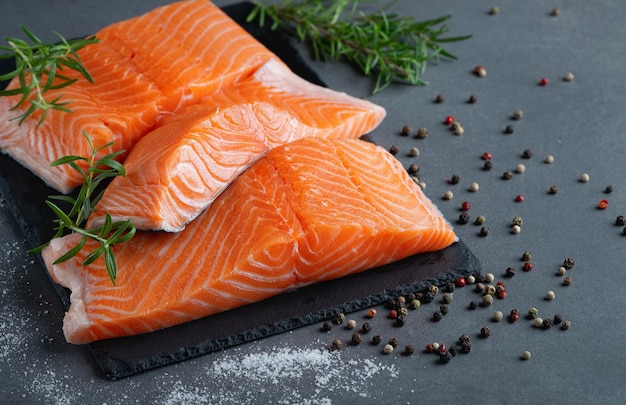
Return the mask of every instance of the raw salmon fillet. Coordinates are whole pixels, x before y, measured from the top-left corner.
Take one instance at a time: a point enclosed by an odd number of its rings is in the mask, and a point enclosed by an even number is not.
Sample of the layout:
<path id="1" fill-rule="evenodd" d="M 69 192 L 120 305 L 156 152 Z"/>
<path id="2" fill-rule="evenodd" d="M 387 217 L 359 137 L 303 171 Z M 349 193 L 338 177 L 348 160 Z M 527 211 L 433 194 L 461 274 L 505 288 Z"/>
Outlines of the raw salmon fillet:
<path id="1" fill-rule="evenodd" d="M 99 145 L 115 141 L 112 148 L 104 150 L 103 154 L 118 150 L 130 150 L 141 137 L 154 127 L 162 114 L 168 114 L 214 93 L 235 81 L 250 74 L 268 60 L 278 58 L 208 0 L 188 0 L 160 7 L 141 16 L 110 25 L 94 34 L 101 42 L 81 49 L 78 54 L 96 83 L 92 84 L 74 72 L 65 70 L 66 75 L 80 79 L 69 87 L 45 93 L 49 101 L 62 94 L 74 113 L 51 110 L 41 126 L 36 126 L 41 114 L 35 113 L 20 126 L 15 118 L 22 114 L 29 105 L 10 111 L 20 97 L 0 97 L 0 148 L 60 192 L 67 193 L 82 183 L 82 177 L 67 165 L 49 168 L 50 162 L 67 155 L 90 156 L 90 150 L 82 132 L 86 132 Z M 16 78 L 7 88 L 18 86 Z"/>
<path id="2" fill-rule="evenodd" d="M 312 84 L 300 78 L 279 62 L 271 60 L 249 77 L 226 88 L 198 104 L 177 113 L 139 141 L 124 163 L 127 173 L 125 177 L 116 177 L 108 187 L 90 220 L 89 227 L 101 225 L 107 212 L 116 220 L 130 219 L 138 229 L 151 230 L 179 231 L 203 210 L 248 166 L 266 154 L 269 149 L 306 137 L 335 138 L 357 138 L 375 128 L 385 116 L 385 110 L 381 107 L 364 100 Z"/>
<path id="3" fill-rule="evenodd" d="M 116 246 L 115 253 L 120 268 L 115 286 L 109 281 L 102 259 L 87 267 L 81 266 L 85 253 L 96 246 L 89 244 L 78 257 L 57 265 L 51 263 L 79 240 L 75 234 L 53 240 L 43 251 L 43 258 L 54 281 L 72 290 L 70 307 L 65 317 L 63 328 L 66 339 L 71 343 L 82 344 L 97 340 L 149 332 L 252 303 L 307 284 L 340 277 L 392 262 L 417 253 L 443 249 L 457 240 L 452 228 L 394 157 L 382 148 L 361 140 L 305 138 L 273 149 L 239 176 L 211 205 L 182 231 L 177 233 L 139 231 L 131 241 Z"/>

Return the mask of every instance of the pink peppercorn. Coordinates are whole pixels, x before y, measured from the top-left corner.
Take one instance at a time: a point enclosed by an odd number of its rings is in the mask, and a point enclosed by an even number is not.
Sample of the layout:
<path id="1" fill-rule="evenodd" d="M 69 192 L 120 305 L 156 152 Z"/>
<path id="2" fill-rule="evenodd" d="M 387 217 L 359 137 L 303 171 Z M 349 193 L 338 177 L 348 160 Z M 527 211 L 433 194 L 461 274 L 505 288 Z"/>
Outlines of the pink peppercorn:
<path id="1" fill-rule="evenodd" d="M 451 125 L 455 120 L 454 116 L 447 116 L 444 121 L 445 125 Z"/>
<path id="2" fill-rule="evenodd" d="M 482 156 L 482 160 L 491 160 L 492 156 L 493 155 L 489 152 L 484 152 Z"/>
<path id="3" fill-rule="evenodd" d="M 445 353 L 447 349 L 446 345 L 444 344 L 446 343 L 441 343 L 439 347 L 439 352 L 441 353 Z"/>
<path id="4" fill-rule="evenodd" d="M 466 201 L 461 204 L 461 209 L 462 211 L 466 211 L 470 210 L 471 206 L 469 202 Z"/>
<path id="5" fill-rule="evenodd" d="M 464 287 L 466 285 L 466 281 L 465 278 L 458 278 L 455 282 L 456 286 L 460 287 Z"/>
<path id="6" fill-rule="evenodd" d="M 392 319 L 396 319 L 398 316 L 397 310 L 393 309 L 394 310 L 390 310 L 389 315 L 390 318 Z"/>
<path id="7" fill-rule="evenodd" d="M 532 271 L 534 267 L 532 263 L 528 262 L 525 262 L 523 266 L 523 270 L 529 272 L 527 271 Z"/>
<path id="8" fill-rule="evenodd" d="M 602 210 L 608 208 L 609 204 L 608 200 L 604 199 L 598 203 L 598 208 Z"/>
<path id="9" fill-rule="evenodd" d="M 507 293 L 507 291 L 503 289 L 503 290 L 498 291 L 496 295 L 498 299 L 504 299 L 506 297 Z"/>
<path id="10" fill-rule="evenodd" d="M 544 86 L 548 85 L 549 82 L 547 78 L 543 77 L 545 78 L 543 78 L 539 81 L 539 85 Z"/>
<path id="11" fill-rule="evenodd" d="M 518 202 L 519 203 L 524 201 L 524 196 L 520 194 L 515 197 L 515 202 Z"/>

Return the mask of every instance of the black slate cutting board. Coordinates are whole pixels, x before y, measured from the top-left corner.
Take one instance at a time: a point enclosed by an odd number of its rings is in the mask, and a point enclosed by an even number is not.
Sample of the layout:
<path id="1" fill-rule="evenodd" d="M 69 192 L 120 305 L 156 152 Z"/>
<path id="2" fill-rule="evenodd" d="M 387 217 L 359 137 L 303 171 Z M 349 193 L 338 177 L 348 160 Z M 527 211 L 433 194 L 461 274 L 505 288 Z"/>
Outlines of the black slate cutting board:
<path id="1" fill-rule="evenodd" d="M 112 379 L 122 378 L 142 371 L 166 365 L 314 323 L 333 317 L 340 312 L 349 313 L 381 303 L 399 295 L 422 290 L 431 284 L 442 285 L 456 279 L 481 272 L 480 263 L 460 240 L 445 250 L 413 256 L 395 263 L 359 274 L 306 287 L 237 309 L 152 333 L 97 342 L 84 346 L 93 354 L 105 377 Z M 44 185 L 42 181 L 5 154 L 0 156 L 0 190 L 30 244 L 36 246 L 48 240 L 51 234 L 53 216 L 44 203 L 47 196 L 58 193 Z M 231 17 L 278 55 L 298 74 L 309 81 L 323 85 L 322 81 L 303 61 L 284 35 L 244 21 L 252 7 L 250 3 L 241 3 L 224 9 Z M 66 307 L 69 307 L 69 291 L 55 284 L 56 291 Z M 13 60 L 0 60 L 0 75 L 13 69 Z M 42 269 L 41 277 L 45 278 L 48 274 Z M 0 89 L 7 84 L 0 83 Z"/>

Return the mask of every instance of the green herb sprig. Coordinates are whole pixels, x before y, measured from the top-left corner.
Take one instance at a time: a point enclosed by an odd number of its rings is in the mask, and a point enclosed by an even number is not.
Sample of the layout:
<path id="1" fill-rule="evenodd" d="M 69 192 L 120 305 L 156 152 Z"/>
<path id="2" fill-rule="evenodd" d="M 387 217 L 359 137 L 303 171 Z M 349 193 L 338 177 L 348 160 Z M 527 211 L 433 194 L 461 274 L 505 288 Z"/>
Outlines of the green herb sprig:
<path id="1" fill-rule="evenodd" d="M 49 196 L 50 199 L 71 204 L 71 208 L 67 214 L 56 204 L 49 200 L 45 201 L 49 208 L 55 213 L 56 233 L 53 238 L 61 237 L 69 231 L 79 234 L 83 237 L 79 243 L 56 260 L 53 264 L 58 264 L 68 260 L 77 255 L 81 251 L 88 239 L 93 239 L 102 245 L 88 254 L 82 264 L 87 266 L 103 255 L 108 276 L 114 285 L 118 270 L 117 263 L 112 249 L 113 245 L 128 241 L 135 235 L 136 229 L 129 220 L 113 222 L 109 212 L 105 217 L 105 221 L 102 226 L 90 229 L 84 227 L 87 220 L 103 194 L 104 190 L 98 191 L 100 185 L 103 180 L 125 174 L 125 170 L 122 164 L 114 159 L 125 151 L 124 150 L 111 153 L 101 158 L 97 158 L 98 153 L 113 144 L 112 142 L 96 148 L 87 133 L 82 132 L 90 145 L 91 153 L 90 157 L 76 156 L 65 156 L 51 163 L 51 167 L 67 164 L 79 172 L 83 178 L 83 183 L 76 198 L 70 196 L 60 195 Z M 41 251 L 49 242 L 30 251 L 31 253 Z M 86 162 L 88 166 L 85 170 L 77 163 L 81 161 Z"/>
<path id="2" fill-rule="evenodd" d="M 389 3 L 377 12 L 366 14 L 358 10 L 359 0 L 341 0 L 333 1 L 311 0 L 283 0 L 279 4 L 267 5 L 257 2 L 247 18 L 248 23 L 258 18 L 260 26 L 264 26 L 266 20 L 271 19 L 271 30 L 280 28 L 298 37 L 301 41 L 310 43 L 316 59 L 323 60 L 343 58 L 354 64 L 367 76 L 377 76 L 373 93 L 381 91 L 396 79 L 415 85 L 427 84 L 421 78 L 429 60 L 438 60 L 442 56 L 456 60 L 456 56 L 445 50 L 440 44 L 466 40 L 472 36 L 442 37 L 448 30 L 444 24 L 451 16 L 446 16 L 416 23 L 411 17 L 402 17 L 386 11 L 395 1 Z"/>
<path id="3" fill-rule="evenodd" d="M 41 124 L 45 119 L 48 110 L 53 109 L 66 112 L 72 112 L 67 106 L 72 100 L 62 101 L 63 94 L 51 99 L 46 99 L 44 94 L 50 90 L 63 89 L 78 80 L 61 73 L 66 68 L 77 72 L 88 81 L 93 83 L 93 79 L 82 63 L 77 51 L 88 45 L 97 43 L 98 39 L 91 37 L 83 39 L 66 40 L 63 36 L 55 32 L 60 41 L 56 44 L 44 43 L 29 30 L 25 26 L 20 27 L 32 44 L 18 38 L 7 38 L 8 46 L 0 46 L 0 50 L 9 52 L 0 55 L 1 59 L 15 58 L 16 64 L 16 69 L 6 74 L 0 76 L 0 81 L 10 80 L 18 76 L 20 87 L 0 91 L 0 96 L 22 95 L 20 99 L 11 110 L 15 110 L 27 102 L 31 103 L 25 112 L 14 119 L 19 119 L 20 126 L 25 119 L 38 109 L 43 111 L 37 125 Z"/>

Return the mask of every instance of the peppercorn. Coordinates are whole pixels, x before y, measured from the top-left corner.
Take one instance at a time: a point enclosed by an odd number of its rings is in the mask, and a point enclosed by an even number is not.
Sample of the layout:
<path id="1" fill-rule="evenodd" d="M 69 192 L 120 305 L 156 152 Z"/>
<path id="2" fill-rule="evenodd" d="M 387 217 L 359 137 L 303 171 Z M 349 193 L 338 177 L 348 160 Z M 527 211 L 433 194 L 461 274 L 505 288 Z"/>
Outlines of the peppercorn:
<path id="1" fill-rule="evenodd" d="M 493 302 L 493 296 L 491 295 L 484 295 L 482 299 L 482 306 L 486 306 L 484 307 L 491 305 Z"/>
<path id="2" fill-rule="evenodd" d="M 499 12 L 500 11 L 498 6 L 492 6 L 489 11 L 489 14 L 494 15 L 498 14 Z"/>
<path id="3" fill-rule="evenodd" d="M 517 110 L 513 112 L 512 119 L 516 120 L 520 120 L 523 116 L 523 112 L 521 110 Z"/>
<path id="4" fill-rule="evenodd" d="M 351 319 L 352 320 L 348 320 L 346 327 L 349 329 L 354 329 L 356 326 L 356 321 Z"/>
<path id="5" fill-rule="evenodd" d="M 497 286 L 496 284 L 496 294 L 506 291 L 506 287 L 503 285 L 502 284 L 498 284 Z"/>
<path id="6" fill-rule="evenodd" d="M 484 277 L 484 281 L 488 283 L 490 283 L 494 281 L 495 279 L 495 277 L 493 273 L 487 273 Z"/>
<path id="7" fill-rule="evenodd" d="M 490 228 L 488 227 L 481 227 L 479 234 L 479 236 L 484 237 L 488 236 L 489 232 L 490 232 Z"/>
<path id="8" fill-rule="evenodd" d="M 562 325 L 561 323 L 561 328 L 562 330 L 566 330 L 570 328 L 571 324 L 572 323 L 568 320 L 563 320 Z"/>
<path id="9" fill-rule="evenodd" d="M 435 102 L 438 103 L 443 103 L 445 100 L 445 96 L 442 94 L 438 94 L 435 99 Z"/>
<path id="10" fill-rule="evenodd" d="M 416 292 L 415 295 L 415 299 L 420 300 L 418 301 L 422 301 L 424 298 L 424 296 L 423 292 Z"/>
<path id="11" fill-rule="evenodd" d="M 401 131 L 401 135 L 406 136 L 408 136 L 411 132 L 412 130 L 410 126 L 404 126 Z"/>
<path id="12" fill-rule="evenodd" d="M 531 358 L 531 352 L 529 351 L 523 351 L 522 356 L 521 354 L 521 359 L 523 360 L 527 360 Z"/>
<path id="13" fill-rule="evenodd" d="M 496 322 L 500 322 L 503 318 L 503 313 L 500 311 L 495 311 L 493 315 L 493 320 Z"/>
<path id="14" fill-rule="evenodd" d="M 549 80 L 548 79 L 544 77 L 545 78 L 540 79 L 539 84 L 541 86 L 547 86 L 549 82 Z"/>
<path id="15" fill-rule="evenodd" d="M 406 345 L 405 347 L 404 354 L 408 356 L 412 355 L 414 352 L 415 351 L 413 346 L 411 345 Z"/>
<path id="16" fill-rule="evenodd" d="M 398 316 L 398 311 L 395 309 L 391 309 L 393 310 L 390 310 L 388 317 L 392 319 L 396 319 Z"/>
<path id="17" fill-rule="evenodd" d="M 425 346 L 425 352 L 428 353 L 433 353 L 435 349 L 434 348 L 432 343 L 430 343 Z"/>
<path id="18" fill-rule="evenodd" d="M 456 135 L 463 135 L 464 131 L 464 128 L 461 126 L 459 125 L 453 128 L 453 133 Z"/>
<path id="19" fill-rule="evenodd" d="M 461 124 L 457 119 L 450 124 L 450 129 L 454 131 L 458 128 L 462 127 L 461 126 Z"/>
<path id="20" fill-rule="evenodd" d="M 449 190 L 444 193 L 443 198 L 445 200 L 451 200 L 453 198 L 453 194 L 451 190 L 450 192 Z"/>
<path id="21" fill-rule="evenodd" d="M 397 302 L 399 305 L 403 305 L 406 303 L 407 299 L 407 298 L 414 299 L 415 299 L 415 295 L 412 293 L 408 293 L 406 297 L 401 295 L 397 297 Z"/>
<path id="22" fill-rule="evenodd" d="M 392 345 L 388 344 L 386 344 L 383 348 L 383 353 L 386 354 L 391 354 L 393 352 L 394 348 Z"/>
<path id="23" fill-rule="evenodd" d="M 418 139 L 423 139 L 427 137 L 429 133 L 428 129 L 426 128 L 419 128 L 416 135 Z"/>
<path id="24" fill-rule="evenodd" d="M 362 336 L 359 332 L 353 334 L 351 340 L 354 345 L 357 345 L 361 343 L 362 341 Z"/>
<path id="25" fill-rule="evenodd" d="M 409 174 L 416 174 L 418 173 L 420 168 L 419 165 L 415 164 L 411 164 L 408 169 Z"/>
<path id="26" fill-rule="evenodd" d="M 366 316 L 369 318 L 373 318 L 375 317 L 377 313 L 376 309 L 372 308 L 368 310 Z"/>
<path id="27" fill-rule="evenodd" d="M 435 285 L 429 285 L 428 290 L 428 291 L 434 295 L 435 295 L 439 292 L 439 288 Z"/>
<path id="28" fill-rule="evenodd" d="M 408 310 L 406 308 L 402 307 L 403 308 L 398 309 L 398 317 L 406 317 L 408 314 Z"/>
<path id="29" fill-rule="evenodd" d="M 522 158 L 526 159 L 530 159 L 533 155 L 533 152 L 529 149 L 525 149 L 522 154 Z"/>
<path id="30" fill-rule="evenodd" d="M 534 269 L 534 265 L 530 262 L 525 262 L 523 266 L 523 270 L 527 272 L 530 271 L 532 271 Z"/>
<path id="31" fill-rule="evenodd" d="M 490 336 L 491 335 L 491 331 L 490 328 L 486 327 L 482 327 L 480 331 L 480 333 L 481 337 L 486 338 Z"/>
<path id="32" fill-rule="evenodd" d="M 486 161 L 483 165 L 483 170 L 488 171 L 493 169 L 493 163 L 490 161 Z"/>
<path id="33" fill-rule="evenodd" d="M 466 284 L 466 279 L 461 277 L 456 279 L 455 284 L 458 287 L 464 287 Z"/>
<path id="34" fill-rule="evenodd" d="M 520 174 L 524 173 L 526 169 L 525 165 L 520 163 L 516 167 L 516 171 L 519 175 Z"/>
<path id="35" fill-rule="evenodd" d="M 563 265 L 566 269 L 570 270 L 569 269 L 573 268 L 574 264 L 574 263 L 573 259 L 569 258 L 565 258 L 567 259 L 564 259 Z"/>
<path id="36" fill-rule="evenodd" d="M 478 65 L 480 66 L 476 66 L 473 71 L 478 77 L 485 77 L 487 74 L 487 72 L 484 66 Z"/>
<path id="37" fill-rule="evenodd" d="M 520 194 L 515 197 L 515 202 L 519 202 L 517 203 L 523 202 L 525 198 L 524 197 L 524 196 Z"/>
<path id="38" fill-rule="evenodd" d="M 410 308 L 413 309 L 418 309 L 421 305 L 421 301 L 417 299 L 413 299 L 410 304 Z"/>
<path id="39" fill-rule="evenodd" d="M 519 319 L 520 315 L 520 311 L 516 309 L 512 309 L 509 316 L 509 322 L 512 323 L 516 322 Z"/>
<path id="40" fill-rule="evenodd" d="M 471 94 L 468 100 L 468 103 L 473 104 L 474 102 L 475 104 L 477 100 L 477 96 L 472 94 L 472 96 Z"/>
<path id="41" fill-rule="evenodd" d="M 613 187 L 611 185 L 607 185 L 605 188 L 604 192 L 608 194 L 612 193 L 613 191 Z"/>
<path id="42" fill-rule="evenodd" d="M 480 282 L 478 284 L 477 282 L 475 289 L 477 290 L 475 291 L 481 292 L 485 290 L 485 286 L 484 283 Z"/>
<path id="43" fill-rule="evenodd" d="M 479 189 L 479 184 L 476 182 L 472 182 L 474 183 L 471 183 L 468 189 L 471 192 L 477 192 Z"/>
<path id="44" fill-rule="evenodd" d="M 476 280 L 475 276 L 471 275 L 467 277 L 466 276 L 466 280 L 467 284 L 474 284 Z"/>
<path id="45" fill-rule="evenodd" d="M 558 191 L 558 187 L 556 185 L 552 185 L 549 190 L 549 194 L 556 194 Z"/>
<path id="46" fill-rule="evenodd" d="M 340 313 L 335 316 L 335 320 L 334 320 L 336 324 L 342 324 L 345 320 L 346 317 L 345 316 L 343 313 Z"/>
<path id="47" fill-rule="evenodd" d="M 485 288 L 484 295 L 487 296 L 491 296 L 495 294 L 496 292 L 495 286 L 491 285 L 487 285 Z"/>
<path id="48" fill-rule="evenodd" d="M 523 218 L 520 216 L 515 216 L 512 221 L 512 224 L 515 225 L 522 226 L 523 224 Z"/>
<path id="49" fill-rule="evenodd" d="M 575 78 L 574 77 L 573 73 L 569 72 L 565 74 L 564 79 L 566 81 L 571 81 Z"/>
<path id="50" fill-rule="evenodd" d="M 471 344 L 469 343 L 462 343 L 461 345 L 461 349 L 463 353 L 470 353 L 471 349 Z"/>
<path id="51" fill-rule="evenodd" d="M 444 363 L 448 363 L 452 360 L 451 359 L 452 356 L 446 351 L 447 352 L 440 353 L 439 356 L 441 362 Z"/>
<path id="52" fill-rule="evenodd" d="M 443 316 L 447 315 L 449 311 L 449 307 L 446 305 L 440 305 L 440 307 L 439 311 Z"/>
<path id="53" fill-rule="evenodd" d="M 471 206 L 469 202 L 468 201 L 464 201 L 461 205 L 461 210 L 463 211 L 467 211 L 471 209 Z"/>
<path id="54" fill-rule="evenodd" d="M 471 341 L 471 337 L 467 334 L 463 334 L 458 338 L 458 342 L 461 344 L 468 343 L 468 345 Z"/>
<path id="55" fill-rule="evenodd" d="M 446 116 L 445 121 L 444 119 L 444 124 L 450 126 L 455 120 L 454 116 Z"/>
<path id="56" fill-rule="evenodd" d="M 334 339 L 332 343 L 332 349 L 335 350 L 340 350 L 343 346 L 342 341 L 338 339 Z"/>
<path id="57" fill-rule="evenodd" d="M 416 147 L 411 147 L 410 151 L 409 152 L 409 156 L 412 157 L 416 157 L 420 155 L 420 152 L 418 148 Z"/>
<path id="58" fill-rule="evenodd" d="M 562 323 L 563 320 L 562 315 L 558 314 L 556 314 L 553 319 L 553 323 L 554 325 L 558 325 Z"/>
<path id="59" fill-rule="evenodd" d="M 588 174 L 587 173 L 583 173 L 580 178 L 579 181 L 583 183 L 585 183 L 589 182 L 590 178 Z"/>
<path id="60" fill-rule="evenodd" d="M 328 332 L 332 329 L 333 325 L 332 322 L 328 321 L 327 321 L 323 323 L 322 328 L 323 331 Z"/>
<path id="61" fill-rule="evenodd" d="M 423 294 L 423 296 L 422 301 L 425 303 L 430 303 L 434 300 L 434 296 L 432 293 L 428 292 L 427 292 Z"/>
<path id="62" fill-rule="evenodd" d="M 547 155 L 545 159 L 544 158 L 544 163 L 549 164 L 553 163 L 554 159 L 555 158 L 551 155 Z"/>
<path id="63" fill-rule="evenodd" d="M 513 176 L 512 172 L 510 171 L 505 171 L 502 175 L 502 179 L 505 180 L 510 180 Z"/>
<path id="64" fill-rule="evenodd" d="M 551 13 L 553 17 L 554 15 L 555 17 L 560 15 L 560 8 L 556 7 L 554 8 L 553 9 Z"/>
<path id="65" fill-rule="evenodd" d="M 625 226 L 622 230 L 622 234 L 625 235 L 626 235 L 626 228 Z"/>
<path id="66" fill-rule="evenodd" d="M 537 328 L 541 328 L 543 324 L 543 319 L 539 317 L 535 317 L 533 322 L 533 326 Z"/>
<path id="67" fill-rule="evenodd" d="M 451 176 L 451 177 L 448 181 L 449 184 L 455 185 L 459 183 L 460 181 L 460 177 L 457 175 L 455 174 Z"/>
<path id="68" fill-rule="evenodd" d="M 521 231 L 521 227 L 518 225 L 514 225 L 511 230 L 512 233 L 515 234 L 519 234 Z"/>
<path id="69" fill-rule="evenodd" d="M 372 328 L 370 323 L 368 322 L 364 322 L 363 326 L 362 324 L 361 332 L 364 333 L 368 333 L 370 332 Z"/>
<path id="70" fill-rule="evenodd" d="M 528 319 L 534 319 L 538 317 L 539 313 L 538 309 L 534 307 L 531 307 L 528 311 Z"/>
<path id="71" fill-rule="evenodd" d="M 447 283 L 443 288 L 444 293 L 453 293 L 455 290 L 455 284 L 453 283 Z"/>
<path id="72" fill-rule="evenodd" d="M 401 327 L 404 326 L 405 322 L 405 316 L 403 315 L 398 315 L 398 316 L 395 320 L 395 324 L 397 327 Z"/>
<path id="73" fill-rule="evenodd" d="M 608 200 L 604 199 L 602 199 L 598 204 L 598 209 L 604 210 L 604 209 L 608 208 L 609 204 Z"/>
<path id="74" fill-rule="evenodd" d="M 626 225 L 626 220 L 624 216 L 620 215 L 621 216 L 617 216 L 616 219 L 615 224 L 619 226 L 623 226 Z"/>
<path id="75" fill-rule="evenodd" d="M 453 346 L 452 346 L 448 349 L 448 353 L 453 357 L 456 356 L 457 352 L 457 349 Z"/>
<path id="76" fill-rule="evenodd" d="M 516 272 L 515 268 L 511 267 L 508 267 L 505 271 L 505 277 L 510 278 L 514 277 Z"/>
<path id="77" fill-rule="evenodd" d="M 468 309 L 473 310 L 474 310 L 480 305 L 475 301 L 471 301 L 468 307 Z"/>
<path id="78" fill-rule="evenodd" d="M 443 315 L 440 311 L 436 311 L 433 313 L 432 320 L 436 322 L 437 322 L 441 320 L 443 316 Z"/>
<path id="79" fill-rule="evenodd" d="M 398 342 L 397 338 L 393 338 L 393 337 L 389 339 L 388 344 L 392 346 L 394 348 L 396 348 L 398 344 Z"/>
<path id="80" fill-rule="evenodd" d="M 399 148 L 395 145 L 392 145 L 389 150 L 390 154 L 395 155 L 399 152 Z"/>
<path id="81" fill-rule="evenodd" d="M 566 273 L 567 270 L 566 269 L 564 266 L 559 266 L 561 267 L 558 267 L 557 271 L 557 275 L 562 276 Z"/>
<path id="82" fill-rule="evenodd" d="M 434 342 L 432 343 L 433 349 L 434 351 L 438 351 L 440 347 L 440 344 L 438 342 Z"/>
<path id="83" fill-rule="evenodd" d="M 548 291 L 546 294 L 546 300 L 553 300 L 555 297 L 555 293 L 552 291 Z"/>
<path id="84" fill-rule="evenodd" d="M 504 133 L 507 134 L 512 134 L 514 131 L 514 129 L 512 125 L 507 125 L 504 130 Z"/>
<path id="85" fill-rule="evenodd" d="M 372 339 L 372 343 L 373 345 L 377 345 L 381 343 L 382 339 L 382 336 L 380 335 L 374 335 Z"/>
<path id="86" fill-rule="evenodd" d="M 563 279 L 563 284 L 564 286 L 568 286 L 572 284 L 573 281 L 571 276 L 570 278 L 569 276 Z"/>
<path id="87" fill-rule="evenodd" d="M 447 292 L 442 295 L 442 301 L 447 304 L 450 304 L 453 300 L 453 293 L 452 293 Z"/>
<path id="88" fill-rule="evenodd" d="M 468 213 L 466 212 L 464 212 L 459 215 L 458 223 L 461 224 L 466 224 L 470 221 L 470 217 Z"/>

